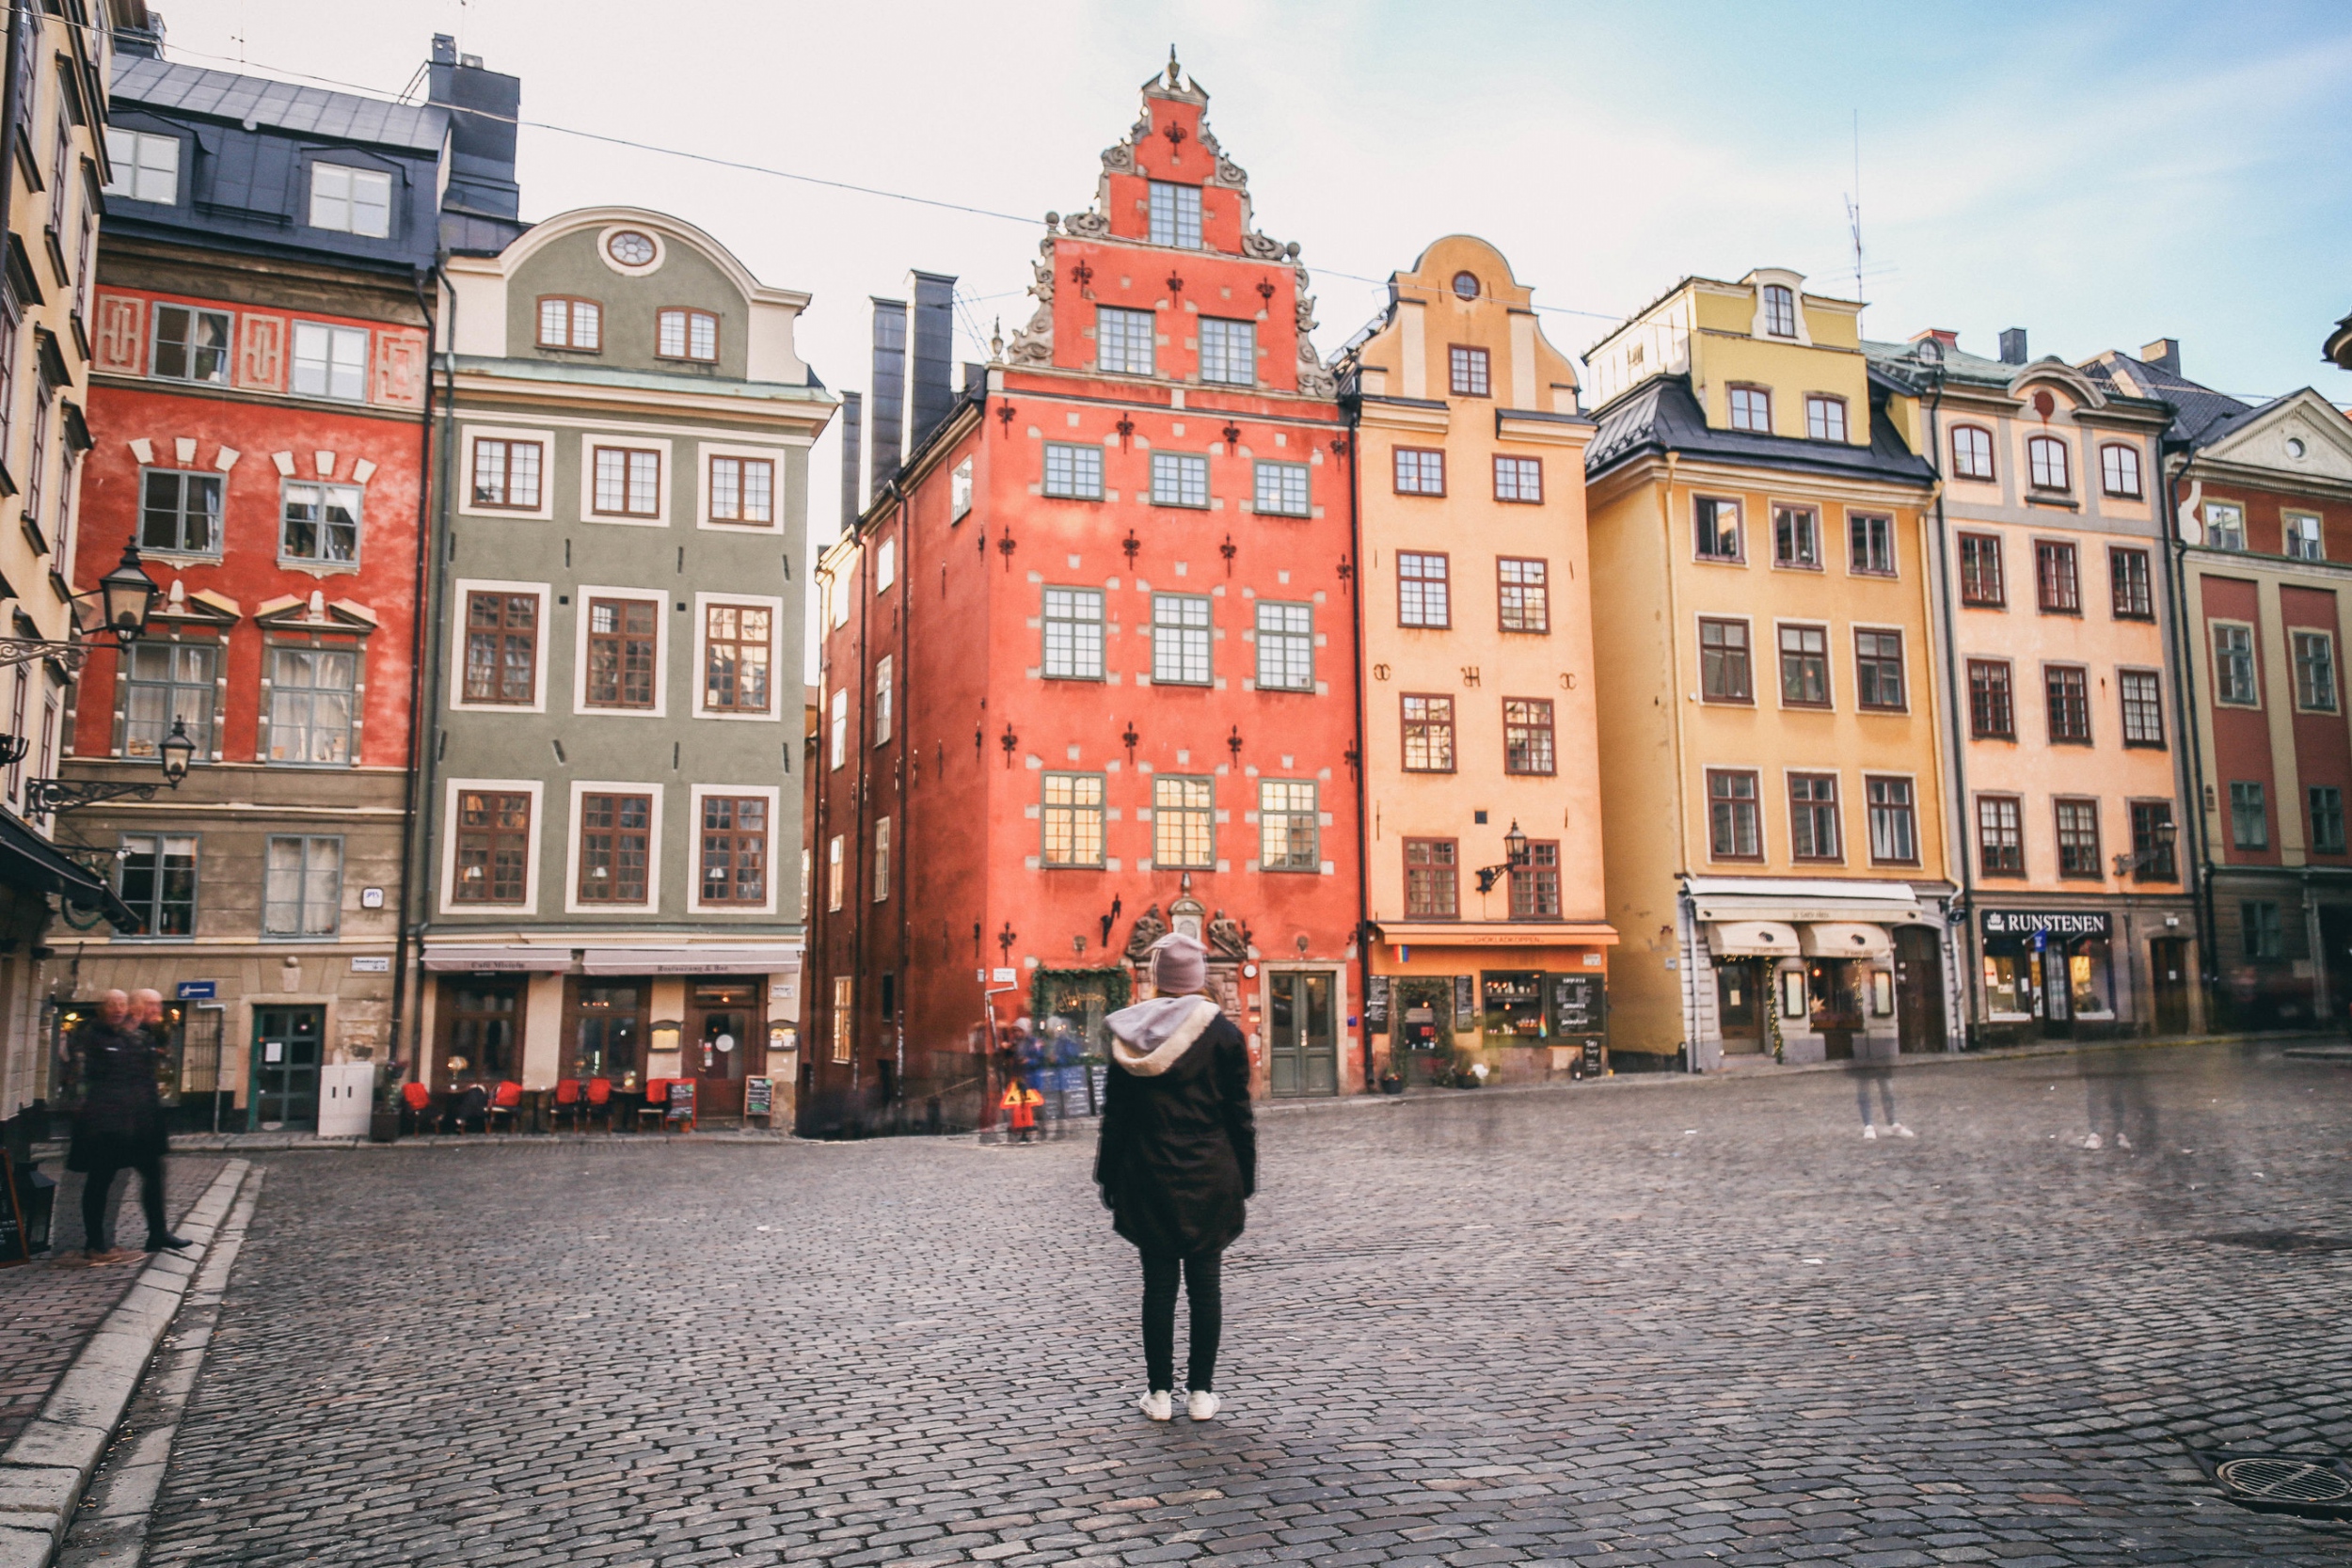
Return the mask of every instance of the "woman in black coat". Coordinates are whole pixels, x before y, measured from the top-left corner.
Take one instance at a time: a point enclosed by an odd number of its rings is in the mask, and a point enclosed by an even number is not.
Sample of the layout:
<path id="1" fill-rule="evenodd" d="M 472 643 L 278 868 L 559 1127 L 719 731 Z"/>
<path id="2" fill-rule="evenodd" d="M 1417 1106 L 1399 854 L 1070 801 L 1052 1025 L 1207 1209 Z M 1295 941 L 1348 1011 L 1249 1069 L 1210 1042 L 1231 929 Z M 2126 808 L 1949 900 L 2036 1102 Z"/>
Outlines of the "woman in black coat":
<path id="1" fill-rule="evenodd" d="M 106 1261 L 131 1255 L 116 1251 L 109 1239 L 114 1178 L 126 1167 L 137 1170 L 148 1232 L 146 1251 L 176 1250 L 188 1244 L 170 1233 L 166 1220 L 163 1164 L 167 1142 L 156 1081 L 156 1042 L 150 1031 L 131 1016 L 130 999 L 120 990 L 108 990 L 101 1000 L 97 1017 L 83 1025 L 76 1036 L 79 1099 L 67 1162 L 68 1170 L 87 1173 L 82 1203 L 87 1256 Z"/>
<path id="2" fill-rule="evenodd" d="M 1256 1153 L 1247 1047 L 1238 1030 L 1205 991 L 1205 948 L 1188 937 L 1172 933 L 1152 947 L 1154 997 L 1106 1019 L 1114 1037 L 1094 1175 L 1118 1232 L 1139 1248 L 1144 1272 L 1143 1335 L 1149 1386 L 1139 1405 L 1153 1421 L 1172 1418 L 1174 1303 L 1180 1275 L 1190 1302 L 1187 1414 L 1196 1421 L 1215 1418 L 1220 1401 L 1212 1389 L 1221 1330 L 1220 1254 L 1245 1228 L 1245 1200 L 1255 1193 Z"/>

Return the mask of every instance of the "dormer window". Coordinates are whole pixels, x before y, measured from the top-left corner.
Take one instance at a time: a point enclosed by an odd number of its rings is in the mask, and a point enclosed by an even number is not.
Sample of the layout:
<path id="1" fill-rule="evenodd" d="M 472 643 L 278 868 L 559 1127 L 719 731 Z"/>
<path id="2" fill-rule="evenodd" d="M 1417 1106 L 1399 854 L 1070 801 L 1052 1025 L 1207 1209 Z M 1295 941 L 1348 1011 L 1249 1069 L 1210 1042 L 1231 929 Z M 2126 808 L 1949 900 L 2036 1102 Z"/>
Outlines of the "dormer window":
<path id="1" fill-rule="evenodd" d="M 601 314 L 599 303 L 592 300 L 561 296 L 544 296 L 538 300 L 537 345 L 541 347 L 596 352 L 601 349 Z"/>
<path id="2" fill-rule="evenodd" d="M 658 311 L 657 356 L 710 362 L 718 360 L 718 317 L 710 312 L 681 308 L 671 308 Z"/>
<path id="3" fill-rule="evenodd" d="M 2064 491 L 2071 488 L 2070 465 L 2066 444 L 2055 436 L 2038 436 L 2028 439 L 2027 446 L 2030 484 L 2037 490 Z"/>
<path id="4" fill-rule="evenodd" d="M 1794 291 L 1786 285 L 1766 284 L 1761 291 L 1766 332 L 1776 337 L 1794 338 L 1797 334 Z"/>
<path id="5" fill-rule="evenodd" d="M 176 204 L 180 149 L 179 139 L 169 135 L 113 129 L 106 131 L 107 155 L 114 178 L 103 189 L 106 196 L 167 205 Z"/>
<path id="6" fill-rule="evenodd" d="M 1486 397 L 1490 394 L 1489 352 L 1483 348 L 1454 345 L 1450 348 L 1450 391 L 1456 396 Z"/>
<path id="7" fill-rule="evenodd" d="M 1809 394 L 1806 398 L 1807 435 L 1810 439 L 1843 442 L 1848 440 L 1847 406 L 1844 399 L 1830 395 Z"/>
<path id="8" fill-rule="evenodd" d="M 1772 432 L 1772 424 L 1769 390 L 1760 387 L 1734 386 L 1728 390 L 1731 426 L 1736 430 L 1768 434 Z"/>
<path id="9" fill-rule="evenodd" d="M 310 223 L 312 228 L 379 238 L 389 236 L 392 181 L 388 173 L 323 163 L 312 165 Z"/>
<path id="10" fill-rule="evenodd" d="M 1194 249 L 1201 247 L 1201 195 L 1200 187 L 1154 180 L 1149 183 L 1150 242 L 1154 245 Z"/>

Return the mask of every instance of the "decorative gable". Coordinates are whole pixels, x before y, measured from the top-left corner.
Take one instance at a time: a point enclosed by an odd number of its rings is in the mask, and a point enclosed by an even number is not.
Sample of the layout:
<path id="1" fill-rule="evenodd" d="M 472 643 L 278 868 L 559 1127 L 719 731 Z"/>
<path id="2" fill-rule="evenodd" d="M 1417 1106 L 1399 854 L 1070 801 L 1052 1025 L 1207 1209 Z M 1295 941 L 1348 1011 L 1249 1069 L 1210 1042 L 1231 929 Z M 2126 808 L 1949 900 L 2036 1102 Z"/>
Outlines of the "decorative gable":
<path id="1" fill-rule="evenodd" d="M 2265 483 L 2289 488 L 2299 483 L 2325 488 L 2352 488 L 2352 422 L 2312 388 L 2305 388 L 2268 404 L 2203 450 L 2200 458 L 2238 469 L 2262 469 Z"/>

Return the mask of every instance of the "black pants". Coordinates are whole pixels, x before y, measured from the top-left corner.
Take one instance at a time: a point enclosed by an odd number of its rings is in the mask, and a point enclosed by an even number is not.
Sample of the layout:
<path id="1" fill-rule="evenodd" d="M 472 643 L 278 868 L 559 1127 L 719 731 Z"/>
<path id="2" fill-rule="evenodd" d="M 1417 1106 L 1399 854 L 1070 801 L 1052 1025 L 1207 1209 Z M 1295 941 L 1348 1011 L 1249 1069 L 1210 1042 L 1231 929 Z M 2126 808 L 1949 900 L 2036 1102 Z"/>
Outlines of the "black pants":
<path id="1" fill-rule="evenodd" d="M 1142 1331 L 1151 1391 L 1172 1391 L 1174 1309 L 1181 1272 L 1190 1307 L 1187 1388 L 1196 1392 L 1212 1390 L 1221 1331 L 1221 1251 L 1212 1251 L 1183 1257 L 1172 1254 L 1142 1253 L 1144 1283 Z"/>
<path id="2" fill-rule="evenodd" d="M 125 1168 L 134 1168 L 139 1174 L 142 1204 L 151 1240 L 169 1234 L 165 1209 L 163 1159 L 158 1153 L 129 1162 L 96 1164 L 87 1173 L 81 1201 L 86 1246 L 94 1251 L 106 1249 L 110 1245 L 111 1193 L 117 1175 Z"/>

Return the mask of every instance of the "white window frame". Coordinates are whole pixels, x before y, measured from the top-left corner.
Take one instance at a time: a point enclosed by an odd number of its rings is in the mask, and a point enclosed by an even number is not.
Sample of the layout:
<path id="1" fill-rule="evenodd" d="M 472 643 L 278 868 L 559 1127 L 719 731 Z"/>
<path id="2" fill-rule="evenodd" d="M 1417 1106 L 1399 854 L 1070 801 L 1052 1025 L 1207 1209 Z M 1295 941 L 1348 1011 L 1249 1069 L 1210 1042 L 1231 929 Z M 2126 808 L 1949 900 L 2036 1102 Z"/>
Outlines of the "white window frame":
<path id="1" fill-rule="evenodd" d="M 879 904 L 886 902 L 890 896 L 892 819 L 888 815 L 876 817 L 872 837 L 873 877 L 870 901 Z"/>
<path id="2" fill-rule="evenodd" d="M 673 443 L 669 438 L 622 430 L 593 429 L 580 431 L 579 441 L 580 485 L 579 499 L 580 521 L 590 525 L 652 528 L 668 528 L 675 478 Z M 660 467 L 656 484 L 656 510 L 652 515 L 630 515 L 595 512 L 596 453 L 598 449 L 658 452 Z M 551 463 L 543 465 L 543 469 L 553 467 Z"/>
<path id="3" fill-rule="evenodd" d="M 2243 507 L 2237 503 L 2207 501 L 2201 505 L 2201 514 L 2202 542 L 2207 547 L 2242 552 L 2248 548 Z M 2220 518 L 2226 518 L 2233 537 L 2229 543 L 2217 543 L 2215 536 Z"/>
<path id="4" fill-rule="evenodd" d="M 772 785 L 706 784 L 690 785 L 690 814 L 688 832 L 687 899 L 689 912 L 720 915 L 772 915 L 777 912 L 783 832 L 780 787 Z M 700 840 L 703 800 L 710 796 L 764 798 L 768 802 L 768 859 L 765 904 L 751 906 L 731 903 L 705 905 L 700 896 L 701 880 Z"/>
<path id="5" fill-rule="evenodd" d="M 827 736 L 829 770 L 838 770 L 846 765 L 848 719 L 848 693 L 846 689 L 836 689 L 831 692 L 828 700 Z"/>
<path id="6" fill-rule="evenodd" d="M 600 719 L 660 719 L 666 716 L 667 691 L 671 673 L 667 629 L 670 614 L 668 595 L 643 588 L 579 584 L 571 590 L 575 646 L 572 711 L 575 716 Z M 596 598 L 654 604 L 656 610 L 654 705 L 649 708 L 625 708 L 592 706 L 586 704 L 587 651 L 591 626 L 590 607 Z"/>
<path id="7" fill-rule="evenodd" d="M 617 911 L 642 914 L 660 912 L 665 791 L 663 784 L 643 780 L 622 781 L 572 780 L 570 784 L 565 829 L 567 840 L 564 889 L 565 914 L 592 914 Z M 583 796 L 590 793 L 647 795 L 652 798 L 648 829 L 647 899 L 640 904 L 615 900 L 583 903 L 578 896 L 580 862 L 580 829 Z M 453 816 L 449 832 L 454 836 Z M 534 831 L 534 850 L 539 834 Z"/>
<path id="8" fill-rule="evenodd" d="M 2281 511 L 2281 552 L 2291 559 L 2319 561 L 2326 560 L 2324 524 L 2320 515 L 2307 512 Z M 2308 550 L 2302 547 L 2306 543 L 2311 546 Z"/>
<path id="9" fill-rule="evenodd" d="M 445 783 L 438 910 L 444 916 L 470 916 L 493 922 L 537 914 L 546 819 L 544 781 L 525 779 L 452 778 Z M 455 899 L 455 863 L 458 846 L 457 800 L 468 789 L 525 794 L 531 800 L 532 824 L 527 843 L 524 899 L 516 904 L 458 903 Z"/>
<path id="10" fill-rule="evenodd" d="M 297 319 L 291 323 L 287 341 L 287 388 L 291 396 L 347 404 L 369 403 L 369 386 L 372 364 L 372 334 L 366 328 L 322 321 Z M 326 390 L 306 390 L 295 385 L 302 362 L 300 347 L 305 331 L 324 335 L 327 350 L 325 364 Z M 347 397 L 333 390 L 337 362 L 336 346 L 356 338 L 360 348 L 357 391 Z"/>
<path id="11" fill-rule="evenodd" d="M 317 574 L 358 572 L 363 562 L 366 534 L 366 487 L 362 484 L 319 478 L 313 479 L 292 478 L 280 481 L 277 522 L 277 561 L 282 568 Z M 353 508 L 353 553 L 348 559 L 333 559 L 326 556 L 303 557 L 288 553 L 286 546 L 288 492 L 296 486 L 321 492 L 323 506 L 327 492 L 344 492 L 356 499 Z"/>
<path id="12" fill-rule="evenodd" d="M 262 869 L 261 934 L 265 942 L 331 941 L 341 934 L 343 898 L 347 884 L 348 859 L 346 835 L 335 832 L 273 832 L 264 835 Z M 269 880 L 273 869 L 269 863 L 269 847 L 279 840 L 289 840 L 304 845 L 302 876 L 309 875 L 308 847 L 314 842 L 332 842 L 337 847 L 336 886 L 331 925 L 322 932 L 272 930 L 269 927 L 271 906 Z M 309 912 L 308 886 L 303 889 L 299 909 L 305 913 Z"/>
<path id="13" fill-rule="evenodd" d="M 2207 650 L 2212 671 L 2211 699 L 2216 705 L 2252 709 L 2264 707 L 2263 672 L 2255 626 L 2247 622 L 2217 620 L 2208 622 Z M 2225 631 L 2243 634 L 2247 641 L 2247 664 L 2252 694 L 2249 699 L 2225 696 L 2224 657 L 2220 643 L 2220 634 Z"/>
<path id="14" fill-rule="evenodd" d="M 484 425 L 461 426 L 462 466 L 455 486 L 459 499 L 456 510 L 460 515 L 504 520 L 553 521 L 553 481 L 557 447 L 553 430 Z M 476 443 L 483 440 L 538 443 L 541 451 L 539 505 L 534 509 L 484 506 L 473 503 L 472 495 Z"/>
<path id="15" fill-rule="evenodd" d="M 874 594 L 878 597 L 894 586 L 898 578 L 896 556 L 896 537 L 884 536 L 878 541 L 875 551 L 874 577 Z"/>
<path id="16" fill-rule="evenodd" d="M 950 470 L 950 493 L 951 525 L 971 513 L 975 499 L 975 458 L 967 455 Z"/>
<path id="17" fill-rule="evenodd" d="M 362 238 L 389 239 L 396 225 L 394 209 L 398 197 L 397 182 L 391 173 L 317 159 L 310 165 L 306 226 L 322 231 L 348 233 Z M 383 188 L 384 228 L 380 230 L 360 228 L 358 221 L 361 206 L 358 197 L 362 185 L 380 182 Z M 322 193 L 320 176 L 326 170 L 348 177 L 349 188 L 342 198 Z M 341 202 L 347 208 L 351 222 L 338 223 L 321 221 L 321 201 Z"/>
<path id="18" fill-rule="evenodd" d="M 693 601 L 691 716 L 696 719 L 772 723 L 781 722 L 787 703 L 784 675 L 785 599 L 774 596 L 725 593 L 698 592 Z M 705 679 L 707 629 L 707 608 L 712 604 L 770 609 L 770 699 L 768 711 L 756 713 L 705 708 Z"/>
<path id="19" fill-rule="evenodd" d="M 105 197 L 162 205 L 177 205 L 181 162 L 181 138 L 165 133 L 112 127 L 104 133 L 109 164 L 116 171 L 116 179 L 103 189 Z M 146 193 L 147 177 L 162 171 L 145 156 L 152 146 L 167 146 L 170 150 L 170 193 L 163 197 Z"/>
<path id="20" fill-rule="evenodd" d="M 490 579 L 457 578 L 453 582 L 448 604 L 450 678 L 447 701 L 452 711 L 485 713 L 543 713 L 547 711 L 548 654 L 554 596 L 550 583 Z M 465 657 L 468 634 L 466 608 L 470 593 L 536 595 L 540 601 L 534 652 L 534 698 L 530 704 L 468 702 L 465 698 Z"/>
<path id="21" fill-rule="evenodd" d="M 878 748 L 887 745 L 893 737 L 895 727 L 895 699 L 897 684 L 894 655 L 883 654 L 876 659 L 873 669 L 873 737 L 871 747 Z"/>
<path id="22" fill-rule="evenodd" d="M 696 523 L 698 529 L 735 534 L 761 534 L 781 530 L 787 479 L 787 448 L 704 441 L 696 447 Z M 713 457 L 771 462 L 773 467 L 769 520 L 765 523 L 713 518 L 710 467 Z M 647 519 L 597 516 L 597 522 L 644 522 Z M 593 456 L 585 478 L 593 483 Z M 651 445 L 631 440 L 630 445 Z M 591 449 L 596 443 L 590 438 L 586 443 Z"/>

